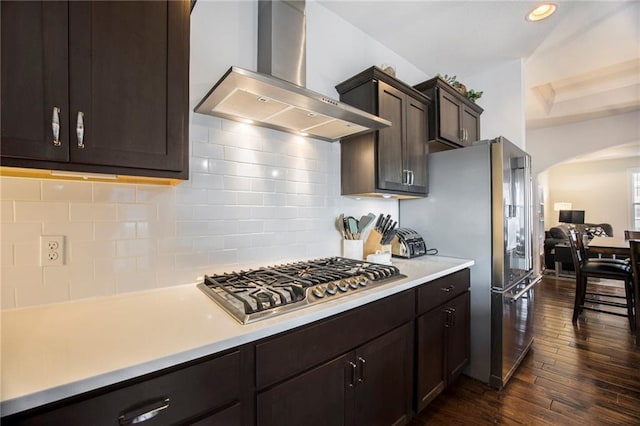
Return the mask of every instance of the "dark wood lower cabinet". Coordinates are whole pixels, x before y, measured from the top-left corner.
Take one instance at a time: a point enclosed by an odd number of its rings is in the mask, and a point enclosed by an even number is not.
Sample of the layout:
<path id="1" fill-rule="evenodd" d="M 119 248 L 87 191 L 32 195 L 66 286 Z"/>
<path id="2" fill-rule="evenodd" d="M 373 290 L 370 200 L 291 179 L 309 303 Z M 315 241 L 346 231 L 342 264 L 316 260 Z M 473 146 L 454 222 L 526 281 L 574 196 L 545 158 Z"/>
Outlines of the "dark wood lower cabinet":
<path id="1" fill-rule="evenodd" d="M 416 326 L 417 330 L 416 347 L 417 358 L 416 385 L 416 411 L 420 411 L 425 407 L 459 376 L 469 360 L 470 348 L 470 310 L 470 293 L 466 291 L 451 300 L 418 317 Z"/>
<path id="2" fill-rule="evenodd" d="M 292 426 L 305 425 L 312 426 L 341 425 L 345 424 L 349 399 L 353 396 L 349 385 L 351 374 L 349 363 L 353 359 L 352 354 L 346 354 L 337 358 L 259 394 L 257 398 L 257 424 L 263 426 Z"/>
<path id="3" fill-rule="evenodd" d="M 414 411 L 420 411 L 458 376 L 469 361 L 469 269 L 439 279 L 331 317 L 213 356 L 194 361 L 7 417 L 2 418 L 2 425 L 87 425 L 116 425 L 121 417 L 134 418 L 149 413 L 156 413 L 145 421 L 144 425 L 186 424 L 202 426 L 271 425 L 284 426 L 313 425 L 382 426 L 407 424 Z"/>
<path id="4" fill-rule="evenodd" d="M 413 363 L 413 323 L 408 323 L 352 351 L 307 372 L 297 376 L 258 394 L 257 401 L 257 422 L 258 426 L 337 425 L 350 425 L 385 426 L 405 423 L 409 420 L 411 398 Z"/>

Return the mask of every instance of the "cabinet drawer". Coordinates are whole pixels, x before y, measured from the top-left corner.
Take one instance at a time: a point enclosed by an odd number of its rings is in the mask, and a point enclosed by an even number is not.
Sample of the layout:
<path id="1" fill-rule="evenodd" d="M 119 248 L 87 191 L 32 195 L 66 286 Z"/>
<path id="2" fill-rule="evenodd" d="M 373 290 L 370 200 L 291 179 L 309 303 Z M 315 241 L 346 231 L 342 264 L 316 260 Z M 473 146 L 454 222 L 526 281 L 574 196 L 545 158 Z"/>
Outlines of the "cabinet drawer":
<path id="1" fill-rule="evenodd" d="M 143 423 L 147 425 L 163 425 L 184 422 L 201 416 L 219 407 L 239 399 L 241 378 L 240 371 L 240 353 L 236 351 L 218 358 L 186 367 L 182 369 L 79 401 L 45 413 L 24 419 L 16 418 L 9 424 L 38 425 L 62 424 L 67 425 L 119 425 L 119 417 L 125 414 L 129 417 L 134 417 L 157 409 L 157 414 Z M 158 409 L 164 405 L 168 397 L 168 407 L 162 409 Z"/>
<path id="2" fill-rule="evenodd" d="M 468 290 L 470 286 L 470 273 L 469 269 L 465 269 L 421 286 L 417 289 L 417 314 L 424 313 Z"/>
<path id="3" fill-rule="evenodd" d="M 406 291 L 401 293 L 344 313 L 285 334 L 256 345 L 256 386 L 260 389 L 348 351 L 414 318 L 415 300 L 413 291 Z"/>

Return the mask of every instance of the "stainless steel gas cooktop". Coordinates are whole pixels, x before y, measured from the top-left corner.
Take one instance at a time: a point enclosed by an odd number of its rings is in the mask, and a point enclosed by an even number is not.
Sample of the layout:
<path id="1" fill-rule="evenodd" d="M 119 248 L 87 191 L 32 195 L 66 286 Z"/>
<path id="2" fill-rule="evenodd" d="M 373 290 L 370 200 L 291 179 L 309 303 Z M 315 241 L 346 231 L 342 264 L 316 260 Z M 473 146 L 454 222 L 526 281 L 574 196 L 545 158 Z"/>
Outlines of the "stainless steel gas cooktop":
<path id="1" fill-rule="evenodd" d="M 251 270 L 206 276 L 203 282 L 197 286 L 241 323 L 245 324 L 325 301 L 330 300 L 405 277 L 397 267 L 338 257 L 330 257 L 321 259 L 278 265 Z"/>

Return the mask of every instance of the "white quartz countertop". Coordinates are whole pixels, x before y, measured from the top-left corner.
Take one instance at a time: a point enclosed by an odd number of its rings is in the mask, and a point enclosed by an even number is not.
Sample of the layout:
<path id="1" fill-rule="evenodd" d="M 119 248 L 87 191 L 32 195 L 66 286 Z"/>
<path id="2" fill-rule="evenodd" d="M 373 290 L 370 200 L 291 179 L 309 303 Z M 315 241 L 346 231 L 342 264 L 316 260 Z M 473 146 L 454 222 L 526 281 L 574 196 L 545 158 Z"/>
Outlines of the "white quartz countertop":
<path id="1" fill-rule="evenodd" d="M 471 266 L 474 261 L 436 256 L 425 256 L 411 260 L 392 259 L 394 264 L 408 277 L 289 313 L 242 326 L 193 284 L 165 288 L 148 291 L 27 308 L 2 311 L 0 414 L 4 416 L 18 412 L 212 354 L 285 331 L 366 304 Z"/>

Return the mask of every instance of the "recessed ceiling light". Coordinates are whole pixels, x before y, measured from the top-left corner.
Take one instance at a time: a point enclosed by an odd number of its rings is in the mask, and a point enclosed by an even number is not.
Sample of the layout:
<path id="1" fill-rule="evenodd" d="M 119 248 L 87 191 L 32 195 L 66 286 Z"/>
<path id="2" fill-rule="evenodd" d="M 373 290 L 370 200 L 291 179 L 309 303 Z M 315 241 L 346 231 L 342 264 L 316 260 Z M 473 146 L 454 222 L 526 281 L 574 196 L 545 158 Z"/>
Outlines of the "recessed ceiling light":
<path id="1" fill-rule="evenodd" d="M 542 20 L 547 18 L 553 14 L 556 11 L 557 7 L 554 3 L 546 3 L 540 5 L 535 8 L 527 15 L 526 19 L 533 22 Z"/>
<path id="2" fill-rule="evenodd" d="M 301 137 L 302 136 L 306 136 L 304 137 L 309 136 L 309 134 L 305 132 L 300 132 Z"/>
<path id="3" fill-rule="evenodd" d="M 247 124 L 253 124 L 254 122 L 253 120 L 249 119 L 242 119 L 242 123 L 243 122 Z"/>

